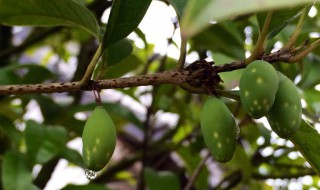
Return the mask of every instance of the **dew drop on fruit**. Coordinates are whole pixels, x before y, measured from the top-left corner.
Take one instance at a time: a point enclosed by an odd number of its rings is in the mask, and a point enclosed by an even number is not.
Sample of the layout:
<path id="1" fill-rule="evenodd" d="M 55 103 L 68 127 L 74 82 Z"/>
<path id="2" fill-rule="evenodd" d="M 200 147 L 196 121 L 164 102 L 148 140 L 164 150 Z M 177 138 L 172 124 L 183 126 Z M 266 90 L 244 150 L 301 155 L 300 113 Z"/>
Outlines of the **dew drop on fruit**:
<path id="1" fill-rule="evenodd" d="M 85 172 L 86 177 L 90 180 L 91 180 L 95 179 L 97 175 L 96 172 L 92 171 L 93 170 L 86 169 Z"/>

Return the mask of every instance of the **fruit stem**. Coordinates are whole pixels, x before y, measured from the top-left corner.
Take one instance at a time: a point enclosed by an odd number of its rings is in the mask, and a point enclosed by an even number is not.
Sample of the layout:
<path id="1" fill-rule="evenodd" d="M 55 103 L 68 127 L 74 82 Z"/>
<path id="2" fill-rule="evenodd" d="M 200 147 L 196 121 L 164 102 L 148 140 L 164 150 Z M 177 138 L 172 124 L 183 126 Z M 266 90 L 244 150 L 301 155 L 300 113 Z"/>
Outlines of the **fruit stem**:
<path id="1" fill-rule="evenodd" d="M 233 93 L 233 91 L 230 91 L 220 90 L 217 89 L 215 90 L 218 95 L 229 98 L 230 99 L 237 100 L 235 101 L 240 101 L 240 96 Z"/>
<path id="2" fill-rule="evenodd" d="M 260 56 L 264 49 L 266 39 L 268 34 L 269 28 L 273 13 L 273 11 L 269 11 L 263 27 L 258 38 L 256 45 L 250 57 L 249 57 L 245 60 L 245 64 L 247 65 L 249 64 Z"/>

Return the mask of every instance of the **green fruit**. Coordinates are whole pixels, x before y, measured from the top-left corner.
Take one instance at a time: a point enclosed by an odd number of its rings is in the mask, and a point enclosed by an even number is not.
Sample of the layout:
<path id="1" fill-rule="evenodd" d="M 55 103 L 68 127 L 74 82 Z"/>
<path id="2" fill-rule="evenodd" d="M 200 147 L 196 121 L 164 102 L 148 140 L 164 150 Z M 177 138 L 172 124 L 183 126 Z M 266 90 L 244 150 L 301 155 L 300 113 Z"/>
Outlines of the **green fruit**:
<path id="1" fill-rule="evenodd" d="M 267 115 L 267 118 L 270 124 L 273 131 L 277 133 L 279 137 L 285 138 L 289 137 L 296 132 L 299 128 L 301 123 L 302 109 L 300 97 L 298 92 L 295 86 L 290 79 L 289 79 L 284 75 L 278 71 L 279 81 L 279 86 L 276 95 L 275 101 L 270 111 Z"/>
<path id="2" fill-rule="evenodd" d="M 102 106 L 97 106 L 92 113 L 85 124 L 82 136 L 83 146 L 82 153 L 83 151 L 83 159 L 85 164 L 87 168 L 94 171 L 98 171 L 102 169 L 107 164 L 111 157 L 114 151 L 116 143 L 116 130 L 114 124 L 112 120 L 106 111 Z"/>
<path id="3" fill-rule="evenodd" d="M 201 115 L 201 129 L 204 139 L 205 143 L 210 151 L 217 161 L 222 162 L 226 162 L 232 159 L 233 155 L 235 151 L 236 143 L 236 130 L 237 128 L 235 120 L 232 114 L 227 107 L 222 101 L 217 98 L 210 98 L 205 104 L 202 110 Z"/>
<path id="4" fill-rule="evenodd" d="M 268 113 L 271 108 L 273 104 L 275 99 L 275 95 L 277 91 L 279 81 L 276 70 L 274 69 L 272 65 L 267 62 L 260 60 L 256 60 L 249 64 L 243 72 L 241 77 L 239 87 L 240 85 L 240 96 L 242 104 L 244 109 L 251 117 L 256 119 L 260 118 L 264 116 Z"/>

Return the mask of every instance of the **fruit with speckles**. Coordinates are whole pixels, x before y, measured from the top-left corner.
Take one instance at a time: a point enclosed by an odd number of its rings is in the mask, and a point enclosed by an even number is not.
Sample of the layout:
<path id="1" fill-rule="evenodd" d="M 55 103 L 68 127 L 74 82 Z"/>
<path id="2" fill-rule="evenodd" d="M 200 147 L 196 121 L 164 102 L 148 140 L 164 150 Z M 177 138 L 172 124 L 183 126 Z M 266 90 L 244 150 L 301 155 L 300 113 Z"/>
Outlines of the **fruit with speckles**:
<path id="1" fill-rule="evenodd" d="M 289 78 L 282 74 L 283 73 L 278 72 L 279 80 L 279 85 L 274 104 L 267 115 L 267 118 L 272 129 L 279 136 L 283 138 L 288 138 L 293 134 L 298 131 L 301 123 L 302 109 L 300 97 L 298 92 L 295 86 Z"/>
<path id="2" fill-rule="evenodd" d="M 83 146 L 82 150 L 84 163 L 87 168 L 94 171 L 99 171 L 104 168 L 109 161 L 114 151 L 116 144 L 116 131 L 115 126 L 111 118 L 105 109 L 101 106 L 97 106 L 91 114 L 88 119 L 84 127 L 82 136 Z"/>
<path id="3" fill-rule="evenodd" d="M 251 117 L 256 119 L 260 118 L 264 116 L 268 113 L 272 106 L 274 102 L 276 93 L 278 88 L 279 81 L 277 73 L 273 66 L 267 62 L 260 60 L 256 60 L 249 64 L 245 69 L 241 77 L 239 86 L 240 88 L 240 96 L 242 104 L 244 109 Z"/>
<path id="4" fill-rule="evenodd" d="M 204 139 L 206 145 L 216 160 L 220 162 L 226 162 L 232 159 L 236 146 L 236 132 L 237 128 L 235 120 L 232 114 L 224 103 L 220 99 L 216 98 L 211 98 L 207 100 L 202 110 L 200 119 L 201 123 L 201 129 Z"/>

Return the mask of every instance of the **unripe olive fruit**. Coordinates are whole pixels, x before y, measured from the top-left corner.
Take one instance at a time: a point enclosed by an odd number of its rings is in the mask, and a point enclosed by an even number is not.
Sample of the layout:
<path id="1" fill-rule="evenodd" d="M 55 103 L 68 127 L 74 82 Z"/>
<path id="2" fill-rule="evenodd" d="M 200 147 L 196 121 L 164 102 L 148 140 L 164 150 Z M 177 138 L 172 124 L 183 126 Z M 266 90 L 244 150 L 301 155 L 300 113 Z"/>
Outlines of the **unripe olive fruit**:
<path id="1" fill-rule="evenodd" d="M 82 153 L 83 151 L 83 157 L 84 163 L 89 170 L 98 171 L 104 168 L 104 167 L 109 161 L 114 151 L 116 144 L 116 131 L 115 126 L 111 118 L 105 109 L 101 106 L 97 106 L 91 114 L 88 119 L 84 127 L 82 136 L 83 146 Z"/>
<path id="2" fill-rule="evenodd" d="M 239 86 L 240 88 L 240 96 L 243 108 L 251 117 L 256 119 L 260 118 L 264 116 L 268 113 L 271 108 L 273 104 L 275 99 L 275 95 L 277 91 L 279 81 L 277 73 L 273 66 L 267 62 L 260 60 L 256 60 L 249 64 L 245 69 L 241 77 Z"/>
<path id="3" fill-rule="evenodd" d="M 302 109 L 300 97 L 298 92 L 295 86 L 289 78 L 282 74 L 283 73 L 278 72 L 279 80 L 279 85 L 278 90 L 276 94 L 275 101 L 272 107 L 267 115 L 267 118 L 272 129 L 279 136 L 283 138 L 287 138 L 296 132 L 299 128 L 301 123 Z"/>
<path id="4" fill-rule="evenodd" d="M 236 143 L 236 130 L 237 128 L 235 120 L 232 114 L 224 103 L 220 99 L 216 98 L 211 98 L 207 100 L 202 110 L 200 118 L 201 122 L 201 129 L 204 139 L 206 145 L 216 160 L 220 162 L 226 162 L 232 159 L 233 155 L 235 151 Z"/>

